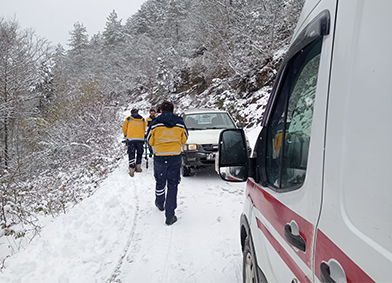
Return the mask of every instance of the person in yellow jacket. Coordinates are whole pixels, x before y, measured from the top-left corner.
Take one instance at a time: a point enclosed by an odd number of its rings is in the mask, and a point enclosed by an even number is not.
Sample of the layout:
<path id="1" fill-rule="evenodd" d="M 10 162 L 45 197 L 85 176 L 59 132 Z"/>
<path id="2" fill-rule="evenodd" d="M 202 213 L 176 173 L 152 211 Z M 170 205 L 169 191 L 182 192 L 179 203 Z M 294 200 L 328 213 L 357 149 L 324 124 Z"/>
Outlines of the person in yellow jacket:
<path id="1" fill-rule="evenodd" d="M 122 128 L 124 136 L 126 140 L 128 148 L 129 166 L 129 174 L 132 178 L 135 172 L 142 172 L 141 165 L 143 150 L 144 138 L 146 127 L 146 122 L 144 118 L 138 114 L 138 109 L 131 109 L 131 115 L 126 118 Z M 135 157 L 135 152 L 136 154 L 136 160 Z"/>
<path id="2" fill-rule="evenodd" d="M 146 118 L 147 125 L 147 129 L 149 127 L 152 121 L 156 118 L 157 114 L 154 108 L 151 108 L 149 111 L 150 114 L 149 117 Z M 149 152 L 149 157 L 151 158 L 153 154 L 153 150 L 152 146 L 147 143 L 148 144 Z"/>
<path id="3" fill-rule="evenodd" d="M 155 119 L 157 115 L 157 113 L 154 108 L 151 108 L 149 111 L 150 114 L 148 118 L 147 116 L 146 122 L 147 120 L 147 127 L 149 127 L 151 122 L 151 121 Z"/>
<path id="4" fill-rule="evenodd" d="M 162 112 L 156 119 L 152 120 L 147 132 L 147 140 L 151 146 L 153 146 L 155 151 L 154 162 L 154 176 L 156 181 L 155 196 L 155 204 L 160 211 L 165 210 L 166 224 L 171 225 L 177 221 L 175 214 L 175 210 L 177 207 L 177 199 L 178 185 L 181 179 L 180 174 L 181 165 L 182 161 L 181 156 L 181 147 L 186 143 L 188 136 L 188 132 L 186 127 L 182 118 L 173 113 L 174 107 L 171 102 L 165 101 L 161 104 Z M 167 184 L 167 195 L 164 191 Z"/>

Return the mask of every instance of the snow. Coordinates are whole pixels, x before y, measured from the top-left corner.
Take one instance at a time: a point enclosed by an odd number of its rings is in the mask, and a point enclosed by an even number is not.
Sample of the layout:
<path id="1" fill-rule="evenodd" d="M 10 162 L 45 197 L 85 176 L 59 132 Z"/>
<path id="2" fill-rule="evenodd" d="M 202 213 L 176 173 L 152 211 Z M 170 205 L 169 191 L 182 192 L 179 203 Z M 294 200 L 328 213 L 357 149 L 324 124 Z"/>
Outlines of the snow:
<path id="1" fill-rule="evenodd" d="M 285 48 L 283 48 L 277 51 L 273 54 L 273 59 L 274 61 L 278 60 L 278 59 L 283 57 L 287 51 L 287 49 Z"/>
<path id="2" fill-rule="evenodd" d="M 183 177 L 179 186 L 177 215 L 178 221 L 171 226 L 165 225 L 164 212 L 159 211 L 154 204 L 154 184 L 152 158 L 147 170 L 143 159 L 143 172 L 135 174 L 134 179 L 127 175 L 127 157 L 124 149 L 124 156 L 119 167 L 108 176 L 93 196 L 84 200 L 67 213 L 55 218 L 49 218 L 39 237 L 34 238 L 28 246 L 4 261 L 5 267 L 0 275 L 0 282 L 122 282 L 242 282 L 242 257 L 239 235 L 239 221 L 244 198 L 245 184 L 224 182 L 213 170 L 201 170 L 189 177 Z M 259 129 L 248 133 L 252 146 Z"/>

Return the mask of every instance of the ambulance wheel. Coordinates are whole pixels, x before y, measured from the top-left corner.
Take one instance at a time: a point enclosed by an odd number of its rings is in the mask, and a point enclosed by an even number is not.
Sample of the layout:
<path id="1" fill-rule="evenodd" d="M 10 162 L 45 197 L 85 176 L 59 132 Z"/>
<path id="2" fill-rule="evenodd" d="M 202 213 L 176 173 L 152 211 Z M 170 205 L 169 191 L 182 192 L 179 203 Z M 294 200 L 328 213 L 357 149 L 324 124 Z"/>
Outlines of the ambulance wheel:
<path id="1" fill-rule="evenodd" d="M 190 176 L 191 172 L 191 168 L 185 167 L 187 166 L 182 166 L 182 175 L 183 177 L 187 177 Z"/>
<path id="2" fill-rule="evenodd" d="M 249 237 L 245 238 L 245 242 L 243 254 L 243 282 L 246 283 L 251 283 L 258 282 L 257 277 L 257 266 L 255 256 L 251 247 L 251 245 Z"/>

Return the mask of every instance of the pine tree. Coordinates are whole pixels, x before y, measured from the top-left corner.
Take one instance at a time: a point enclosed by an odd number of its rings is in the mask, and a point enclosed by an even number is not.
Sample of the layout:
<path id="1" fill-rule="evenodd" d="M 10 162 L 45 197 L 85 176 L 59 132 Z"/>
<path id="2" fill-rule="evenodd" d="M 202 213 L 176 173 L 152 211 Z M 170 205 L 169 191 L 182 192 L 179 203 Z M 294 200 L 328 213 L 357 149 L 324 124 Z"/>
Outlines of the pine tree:
<path id="1" fill-rule="evenodd" d="M 125 40 L 125 36 L 124 29 L 121 23 L 121 18 L 119 21 L 118 18 L 117 14 L 114 9 L 109 15 L 107 18 L 105 29 L 103 32 L 103 36 L 105 44 L 108 45 L 116 45 L 124 42 Z"/>
<path id="2" fill-rule="evenodd" d="M 82 24 L 78 22 L 74 23 L 74 29 L 70 32 L 69 33 L 71 37 L 68 41 L 68 44 L 71 48 L 72 52 L 73 52 L 80 55 L 87 48 L 88 44 L 89 41 L 86 27 Z"/>

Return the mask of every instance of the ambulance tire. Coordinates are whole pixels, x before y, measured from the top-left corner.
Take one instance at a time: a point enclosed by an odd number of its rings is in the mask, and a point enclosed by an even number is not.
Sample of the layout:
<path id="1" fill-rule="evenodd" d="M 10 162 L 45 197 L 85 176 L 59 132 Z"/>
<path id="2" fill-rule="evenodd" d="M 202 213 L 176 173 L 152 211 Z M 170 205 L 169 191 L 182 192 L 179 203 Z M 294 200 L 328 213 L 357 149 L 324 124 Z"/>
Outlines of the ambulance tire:
<path id="1" fill-rule="evenodd" d="M 248 237 L 246 237 L 245 242 L 243 254 L 243 283 L 249 283 L 258 282 L 257 275 L 257 267 L 255 254 L 253 253 L 253 249 L 251 246 L 251 240 L 248 235 Z"/>

